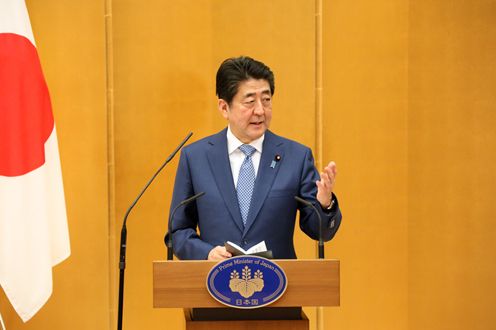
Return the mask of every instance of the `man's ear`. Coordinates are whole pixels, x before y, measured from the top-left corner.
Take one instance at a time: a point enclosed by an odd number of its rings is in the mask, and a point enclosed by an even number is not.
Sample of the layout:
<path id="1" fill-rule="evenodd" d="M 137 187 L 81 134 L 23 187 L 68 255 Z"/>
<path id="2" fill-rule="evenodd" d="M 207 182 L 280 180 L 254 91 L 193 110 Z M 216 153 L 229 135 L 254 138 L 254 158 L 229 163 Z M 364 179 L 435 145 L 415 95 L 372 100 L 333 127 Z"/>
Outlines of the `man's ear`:
<path id="1" fill-rule="evenodd" d="M 226 101 L 222 99 L 218 99 L 218 109 L 223 117 L 226 119 L 228 119 L 229 115 L 229 105 Z"/>

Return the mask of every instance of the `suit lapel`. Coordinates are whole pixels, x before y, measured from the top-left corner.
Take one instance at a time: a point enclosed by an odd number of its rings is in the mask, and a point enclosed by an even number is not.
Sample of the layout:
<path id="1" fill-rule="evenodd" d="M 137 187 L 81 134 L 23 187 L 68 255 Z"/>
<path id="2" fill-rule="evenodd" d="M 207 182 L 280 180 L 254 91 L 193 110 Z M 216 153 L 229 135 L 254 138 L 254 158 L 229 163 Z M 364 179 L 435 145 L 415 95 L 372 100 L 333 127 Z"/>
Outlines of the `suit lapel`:
<path id="1" fill-rule="evenodd" d="M 279 170 L 280 164 L 276 163 L 273 167 L 271 165 L 277 155 L 284 159 L 283 141 L 269 131 L 266 131 L 264 140 L 263 149 L 253 193 L 249 212 L 246 225 L 244 229 L 243 237 L 247 233 L 255 221 L 258 214 L 264 203 L 276 176 Z"/>
<path id="2" fill-rule="evenodd" d="M 226 129 L 217 134 L 212 136 L 209 142 L 210 148 L 207 153 L 209 164 L 218 188 L 231 215 L 239 229 L 243 231 L 244 228 L 240 212 L 236 193 L 233 181 L 228 152 L 227 147 Z"/>

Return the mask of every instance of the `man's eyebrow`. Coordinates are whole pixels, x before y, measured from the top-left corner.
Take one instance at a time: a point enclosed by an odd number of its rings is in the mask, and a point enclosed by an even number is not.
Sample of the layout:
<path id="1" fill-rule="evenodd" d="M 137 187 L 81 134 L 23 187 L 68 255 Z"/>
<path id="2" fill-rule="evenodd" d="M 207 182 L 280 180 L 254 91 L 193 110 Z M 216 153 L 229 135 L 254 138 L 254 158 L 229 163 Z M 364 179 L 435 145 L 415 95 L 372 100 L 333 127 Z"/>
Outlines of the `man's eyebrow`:
<path id="1" fill-rule="evenodd" d="M 256 94 L 256 92 L 249 92 L 244 95 L 245 98 L 249 97 L 257 95 Z M 266 94 L 271 95 L 270 89 L 266 89 L 261 91 L 261 94 Z"/>

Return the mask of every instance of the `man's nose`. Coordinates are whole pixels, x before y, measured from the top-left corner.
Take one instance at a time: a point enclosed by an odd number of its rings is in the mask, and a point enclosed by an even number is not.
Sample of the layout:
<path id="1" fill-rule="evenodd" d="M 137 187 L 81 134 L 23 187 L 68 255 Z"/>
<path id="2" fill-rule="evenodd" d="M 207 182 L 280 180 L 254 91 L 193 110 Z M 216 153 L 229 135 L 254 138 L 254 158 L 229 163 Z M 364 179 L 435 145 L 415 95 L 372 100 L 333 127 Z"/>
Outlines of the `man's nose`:
<path id="1" fill-rule="evenodd" d="M 259 100 L 256 100 L 254 110 L 254 114 L 259 115 L 263 115 L 264 113 L 264 108 L 262 104 L 262 100 L 261 99 L 257 99 Z"/>

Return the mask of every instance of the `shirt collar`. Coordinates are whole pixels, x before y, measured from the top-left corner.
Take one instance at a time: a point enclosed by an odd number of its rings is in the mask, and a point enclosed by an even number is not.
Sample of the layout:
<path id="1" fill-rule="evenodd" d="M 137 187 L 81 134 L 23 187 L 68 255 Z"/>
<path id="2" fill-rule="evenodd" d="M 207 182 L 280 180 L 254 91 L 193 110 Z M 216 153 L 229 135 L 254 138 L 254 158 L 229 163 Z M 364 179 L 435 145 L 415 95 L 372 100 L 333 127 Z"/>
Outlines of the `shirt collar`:
<path id="1" fill-rule="evenodd" d="M 228 125 L 227 136 L 228 150 L 228 154 L 231 154 L 239 148 L 239 146 L 243 145 L 244 143 L 240 141 L 237 137 L 235 137 L 231 130 L 229 126 Z M 261 153 L 262 151 L 263 143 L 265 135 L 264 133 L 261 137 L 249 143 L 249 145 L 253 146 L 257 151 Z"/>

